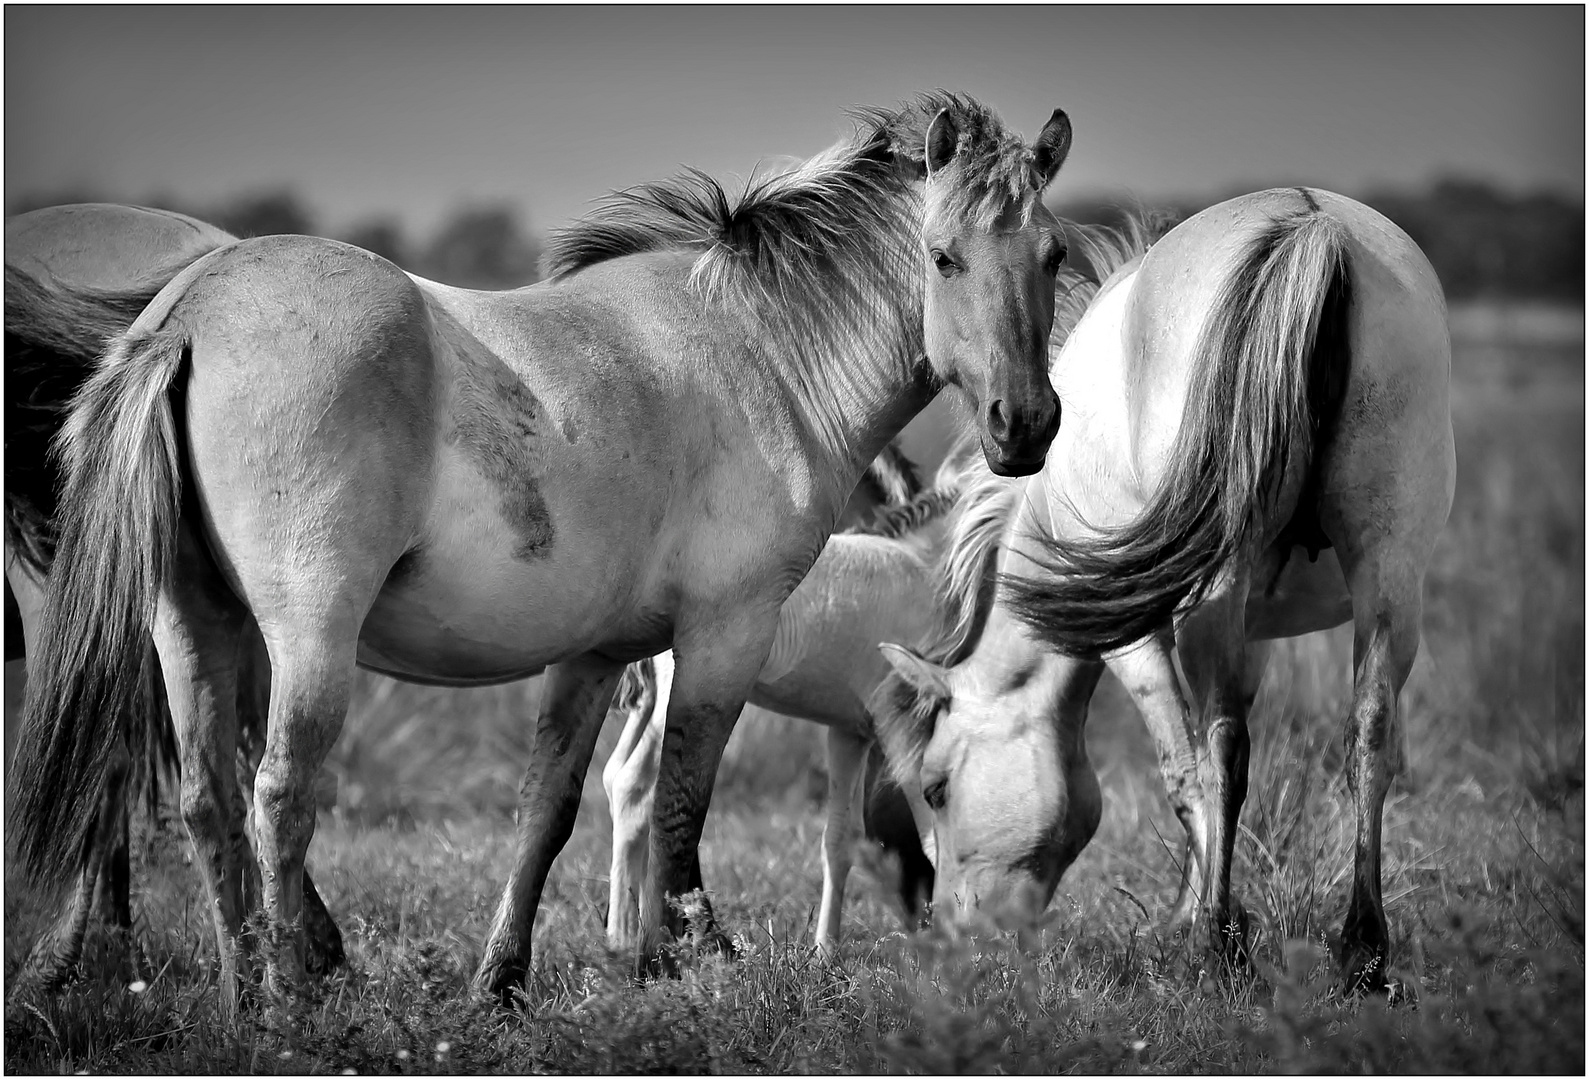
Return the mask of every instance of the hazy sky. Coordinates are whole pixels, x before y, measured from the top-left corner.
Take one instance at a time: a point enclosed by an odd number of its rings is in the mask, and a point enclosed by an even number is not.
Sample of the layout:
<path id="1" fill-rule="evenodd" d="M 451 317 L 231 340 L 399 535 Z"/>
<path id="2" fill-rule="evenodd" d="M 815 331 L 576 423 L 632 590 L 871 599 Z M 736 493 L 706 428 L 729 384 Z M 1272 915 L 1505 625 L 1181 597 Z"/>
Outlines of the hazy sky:
<path id="1" fill-rule="evenodd" d="M 888 104 L 935 85 L 971 92 L 1030 137 L 1057 105 L 1071 113 L 1076 139 L 1055 190 L 1125 189 L 1143 196 L 1224 192 L 1239 185 L 1302 181 L 1353 192 L 1381 182 L 1416 184 L 1448 172 L 1581 196 L 1584 188 L 1584 9 L 1580 7 L 1181 7 L 457 8 L 17 7 L 5 7 L 5 186 L 8 200 L 26 192 L 74 189 L 139 200 L 166 191 L 191 204 L 291 184 L 332 230 L 383 212 L 426 230 L 460 202 L 510 199 L 538 230 L 564 223 L 605 190 L 671 174 L 686 163 L 723 177 L 748 173 L 761 158 L 814 153 L 850 130 L 842 110 L 856 103 Z"/>

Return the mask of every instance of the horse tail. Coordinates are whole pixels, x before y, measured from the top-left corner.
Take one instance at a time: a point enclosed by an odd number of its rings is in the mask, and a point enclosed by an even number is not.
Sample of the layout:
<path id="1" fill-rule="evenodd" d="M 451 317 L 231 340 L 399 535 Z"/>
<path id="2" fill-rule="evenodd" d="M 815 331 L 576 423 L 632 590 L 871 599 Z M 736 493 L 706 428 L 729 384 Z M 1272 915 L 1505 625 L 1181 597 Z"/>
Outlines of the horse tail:
<path id="1" fill-rule="evenodd" d="M 1075 656 L 1097 656 L 1141 640 L 1165 624 L 1176 611 L 1202 601 L 1228 563 L 1275 527 L 1279 496 L 1293 465 L 1303 470 L 1305 492 L 1318 438 L 1331 427 L 1343 393 L 1348 365 L 1347 320 L 1352 284 L 1344 226 L 1308 197 L 1309 209 L 1276 219 L 1247 245 L 1236 268 L 1218 292 L 1202 333 L 1181 424 L 1161 485 L 1135 520 L 1081 539 L 1041 538 L 1040 576 L 1004 579 L 1010 610 L 1055 650 Z"/>
<path id="2" fill-rule="evenodd" d="M 6 507 L 4 531 L 7 548 L 36 574 L 47 575 L 54 554 L 58 469 L 46 450 L 60 431 L 70 401 L 86 380 L 109 339 L 127 329 L 160 289 L 183 267 L 173 266 L 125 290 L 110 291 L 70 288 L 50 278 L 32 275 L 7 263 L 4 273 L 4 332 L 6 392 Z"/>
<path id="3" fill-rule="evenodd" d="M 183 478 L 183 450 L 171 398 L 191 356 L 189 336 L 181 327 L 145 329 L 136 324 L 113 344 L 74 400 L 58 445 L 65 473 L 58 542 L 36 656 L 29 658 L 30 674 L 21 733 L 11 774 L 9 816 L 17 853 L 29 877 L 42 887 L 58 889 L 79 865 L 119 733 L 147 728 L 155 703 L 148 700 L 154 663 L 147 636 L 159 589 L 167 579 L 177 548 Z"/>

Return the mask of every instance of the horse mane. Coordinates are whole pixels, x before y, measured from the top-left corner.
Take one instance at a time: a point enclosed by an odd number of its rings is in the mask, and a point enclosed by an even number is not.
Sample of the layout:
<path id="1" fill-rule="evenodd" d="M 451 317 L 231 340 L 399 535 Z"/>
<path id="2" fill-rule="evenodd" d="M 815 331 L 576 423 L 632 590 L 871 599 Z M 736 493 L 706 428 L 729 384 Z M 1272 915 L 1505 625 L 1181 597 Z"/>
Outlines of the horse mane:
<path id="1" fill-rule="evenodd" d="M 937 487 L 920 492 L 910 502 L 878 508 L 871 520 L 847 531 L 849 535 L 866 535 L 886 539 L 901 539 L 942 518 L 956 502 L 957 492 Z"/>
<path id="2" fill-rule="evenodd" d="M 891 440 L 867 466 L 862 475 L 859 486 L 864 486 L 873 496 L 880 509 L 905 505 L 923 492 L 924 486 L 917 466 L 904 452 L 896 440 Z"/>
<path id="3" fill-rule="evenodd" d="M 694 253 L 689 283 L 711 301 L 730 304 L 764 331 L 763 349 L 785 355 L 788 371 L 816 400 L 845 392 L 833 379 L 834 363 L 861 350 L 886 352 L 880 359 L 912 371 L 922 353 L 918 253 L 924 197 L 926 131 L 938 113 L 947 109 L 959 132 L 957 154 L 929 180 L 946 210 L 981 224 L 1015 211 L 1028 218 L 1040 195 L 1033 151 L 986 107 L 965 96 L 937 90 L 893 110 L 872 108 L 853 111 L 857 129 L 849 139 L 791 168 L 750 177 L 737 197 L 731 197 L 720 182 L 698 170 L 613 193 L 579 222 L 553 234 L 544 267 L 551 282 L 565 281 L 588 267 L 625 256 L 664 251 Z M 825 432 L 829 446 L 840 445 L 836 432 Z"/>
<path id="4" fill-rule="evenodd" d="M 990 223 L 1013 202 L 1028 216 L 1038 194 L 1031 177 L 1033 152 L 987 108 L 969 97 L 940 90 L 923 95 L 895 110 L 865 106 L 851 111 L 857 128 L 850 138 L 797 165 L 750 178 L 739 196 L 731 199 L 720 182 L 693 167 L 677 177 L 614 191 L 581 220 L 552 234 L 543 266 L 549 279 L 559 280 L 598 263 L 630 255 L 669 250 L 697 251 L 696 277 L 711 279 L 739 270 L 777 280 L 823 277 L 847 263 L 871 261 L 876 237 L 856 230 L 858 219 L 893 232 L 902 200 L 906 211 L 917 211 L 914 183 L 922 176 L 926 128 L 940 111 L 948 110 L 960 133 L 957 154 L 948 169 L 947 207 L 970 220 Z"/>

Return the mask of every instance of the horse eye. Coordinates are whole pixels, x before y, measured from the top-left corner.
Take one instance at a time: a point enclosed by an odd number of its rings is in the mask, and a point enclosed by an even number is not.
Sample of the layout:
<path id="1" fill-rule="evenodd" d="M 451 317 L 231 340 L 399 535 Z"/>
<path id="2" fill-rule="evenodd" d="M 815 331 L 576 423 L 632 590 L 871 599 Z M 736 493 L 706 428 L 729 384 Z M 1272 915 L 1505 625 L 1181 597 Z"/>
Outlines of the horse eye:
<path id="1" fill-rule="evenodd" d="M 935 811 L 941 811 L 944 807 L 946 800 L 947 778 L 940 778 L 925 788 L 923 794 L 924 799 L 928 806 Z"/>
<path id="2" fill-rule="evenodd" d="M 942 276 L 946 278 L 950 277 L 960 269 L 951 257 L 941 250 L 933 250 L 932 257 L 935 265 Z"/>
<path id="3" fill-rule="evenodd" d="M 1051 245 L 1045 257 L 1044 267 L 1048 274 L 1056 274 L 1068 255 L 1068 247 L 1063 241 L 1055 240 Z"/>

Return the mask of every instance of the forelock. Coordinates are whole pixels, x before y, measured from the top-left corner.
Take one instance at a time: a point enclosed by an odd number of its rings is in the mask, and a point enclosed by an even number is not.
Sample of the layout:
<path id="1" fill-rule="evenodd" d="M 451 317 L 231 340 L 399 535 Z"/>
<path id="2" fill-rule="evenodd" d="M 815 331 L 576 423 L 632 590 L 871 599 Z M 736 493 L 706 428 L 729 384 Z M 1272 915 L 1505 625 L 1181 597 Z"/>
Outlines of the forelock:
<path id="1" fill-rule="evenodd" d="M 903 786 L 912 783 L 935 731 L 936 721 L 942 702 L 922 692 L 892 669 L 870 696 L 868 706 L 879 741 L 884 749 L 887 764 L 896 782 Z"/>

